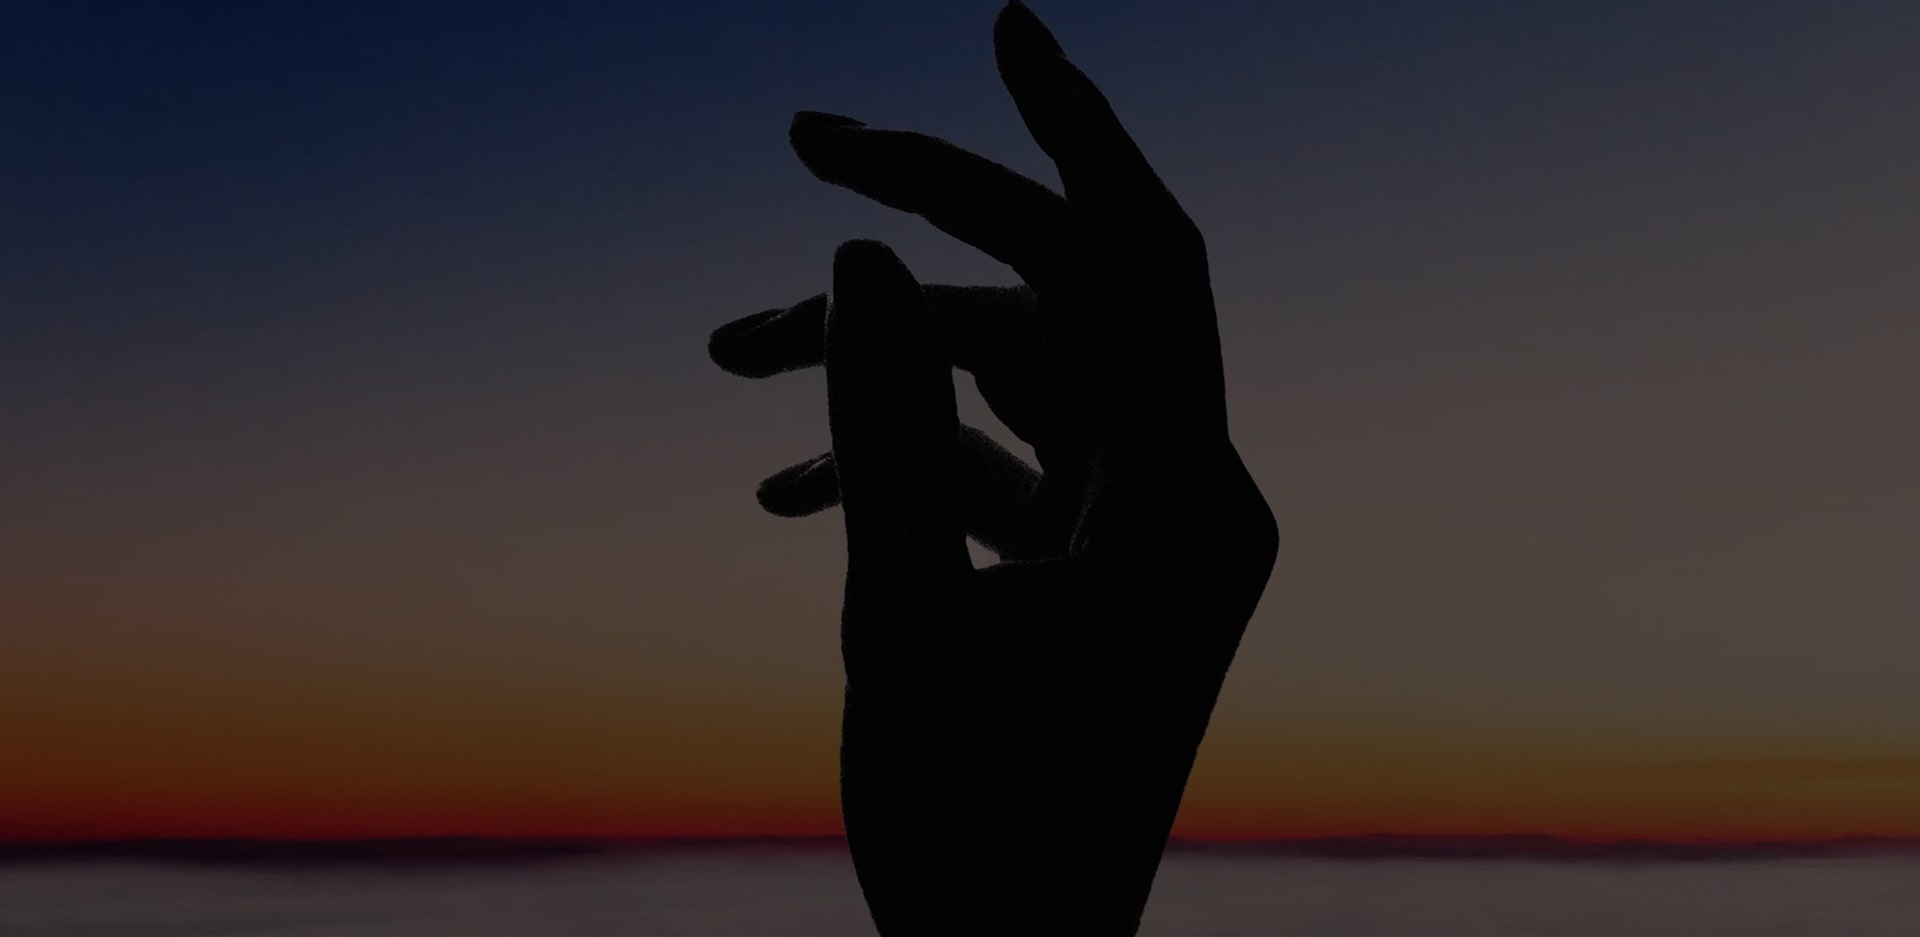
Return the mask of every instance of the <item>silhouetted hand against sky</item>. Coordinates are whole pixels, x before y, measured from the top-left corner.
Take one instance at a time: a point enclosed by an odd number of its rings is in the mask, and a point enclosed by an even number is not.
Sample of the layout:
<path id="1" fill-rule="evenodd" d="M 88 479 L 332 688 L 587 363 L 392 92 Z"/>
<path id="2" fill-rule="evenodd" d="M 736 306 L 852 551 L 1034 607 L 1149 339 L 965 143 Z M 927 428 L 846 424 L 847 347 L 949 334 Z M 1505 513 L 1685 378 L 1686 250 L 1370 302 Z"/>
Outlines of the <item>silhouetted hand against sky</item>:
<path id="1" fill-rule="evenodd" d="M 998 69 L 1033 137 L 1057 166 L 1065 195 L 934 137 L 806 111 L 793 120 L 791 144 L 815 176 L 918 216 L 1014 268 L 1025 288 L 922 286 L 883 244 L 851 241 L 835 253 L 831 293 L 724 325 L 714 334 L 710 353 L 727 370 L 755 378 L 825 364 L 832 451 L 768 478 L 759 497 L 775 514 L 800 515 L 841 504 L 849 550 L 841 638 L 847 681 L 842 748 L 842 807 L 858 877 L 881 934 L 1133 934 L 1224 677 L 1274 564 L 1277 536 L 1272 514 L 1229 440 L 1220 352 L 1203 240 L 1093 85 L 1025 6 L 1011 3 L 993 27 Z M 956 419 L 952 368 L 969 370 L 993 413 L 1036 451 L 1037 471 Z M 999 553 L 1003 562 L 975 570 L 964 546 L 969 532 Z"/>

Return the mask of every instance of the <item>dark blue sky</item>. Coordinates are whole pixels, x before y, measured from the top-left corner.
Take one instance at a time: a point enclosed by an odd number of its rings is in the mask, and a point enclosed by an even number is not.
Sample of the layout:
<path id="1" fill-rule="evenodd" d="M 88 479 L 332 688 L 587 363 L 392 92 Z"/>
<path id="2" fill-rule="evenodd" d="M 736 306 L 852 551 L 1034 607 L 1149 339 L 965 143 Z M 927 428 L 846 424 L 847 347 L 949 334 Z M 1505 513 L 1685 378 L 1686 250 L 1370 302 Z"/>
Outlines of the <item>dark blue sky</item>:
<path id="1" fill-rule="evenodd" d="M 485 264 L 531 252 L 575 274 L 617 263 L 677 266 L 752 245 L 805 210 L 835 204 L 827 191 L 809 191 L 782 145 L 785 116 L 802 107 L 851 110 L 868 119 L 948 133 L 1035 173 L 1044 171 L 995 85 L 985 33 L 996 3 L 671 4 L 335 3 L 11 3 L 4 54 L 6 253 L 9 322 L 80 304 L 156 341 L 180 340 L 153 319 L 239 326 L 309 315 L 270 301 L 144 311 L 138 302 L 82 303 L 75 280 L 128 289 L 378 252 L 386 241 L 427 248 L 414 263 Z M 1353 159 L 1382 160 L 1405 145 L 1535 131 L 1568 101 L 1698 93 L 1689 81 L 1739 82 L 1756 97 L 1796 65 L 1794 44 L 1848 23 L 1781 4 L 1248 3 L 1057 3 L 1045 10 L 1169 163 L 1202 172 L 1243 146 L 1269 147 L 1304 129 L 1305 145 L 1324 145 L 1330 123 Z M 1647 137 L 1685 127 L 1621 128 Z M 1312 156 L 1294 152 L 1276 175 Z M 32 331 L 78 327 L 40 320 Z"/>

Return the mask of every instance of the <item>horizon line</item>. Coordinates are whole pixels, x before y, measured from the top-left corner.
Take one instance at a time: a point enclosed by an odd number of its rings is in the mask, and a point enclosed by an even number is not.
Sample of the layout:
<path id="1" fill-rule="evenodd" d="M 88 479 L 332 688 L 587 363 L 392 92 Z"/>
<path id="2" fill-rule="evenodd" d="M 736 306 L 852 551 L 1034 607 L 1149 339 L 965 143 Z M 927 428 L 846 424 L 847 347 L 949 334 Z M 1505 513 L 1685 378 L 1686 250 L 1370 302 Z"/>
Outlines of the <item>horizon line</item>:
<path id="1" fill-rule="evenodd" d="M 637 837 L 448 835 L 332 838 L 227 837 L 132 837 L 0 842 L 0 866 L 69 861 L 110 861 L 271 866 L 431 864 L 509 864 L 713 848 L 811 851 L 846 848 L 844 833 L 823 834 L 671 835 Z M 1861 834 L 1803 838 L 1741 839 L 1624 837 L 1605 839 L 1538 833 L 1472 834 L 1416 834 L 1374 833 L 1275 837 L 1169 837 L 1166 852 L 1248 857 L 1339 859 L 1455 859 L 1459 860 L 1668 861 L 1840 857 L 1879 854 L 1920 854 L 1920 836 Z"/>

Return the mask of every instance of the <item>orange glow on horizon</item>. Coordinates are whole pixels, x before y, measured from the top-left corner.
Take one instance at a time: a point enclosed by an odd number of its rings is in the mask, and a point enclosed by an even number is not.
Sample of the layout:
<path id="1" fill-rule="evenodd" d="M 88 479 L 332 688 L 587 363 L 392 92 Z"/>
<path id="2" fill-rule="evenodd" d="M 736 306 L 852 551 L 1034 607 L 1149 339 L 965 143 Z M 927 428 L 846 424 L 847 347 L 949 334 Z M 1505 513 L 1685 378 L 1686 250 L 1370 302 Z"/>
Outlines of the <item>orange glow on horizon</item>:
<path id="1" fill-rule="evenodd" d="M 636 838 L 838 835 L 838 687 L 822 680 L 806 692 L 749 697 L 730 689 L 662 688 L 576 678 L 494 685 L 468 672 L 405 680 L 361 672 L 351 680 L 232 667 L 212 677 L 158 655 L 30 671 L 0 689 L 0 713 L 34 715 L 3 724 L 7 764 L 0 776 L 0 843 L 153 838 L 346 839 L 441 836 L 516 838 Z M 1828 739 L 1817 753 L 1801 739 L 1683 727 L 1668 731 L 1590 732 L 1435 724 L 1398 732 L 1323 715 L 1256 719 L 1227 707 L 1210 731 L 1184 798 L 1175 837 L 1224 840 L 1368 835 L 1552 835 L 1577 839 L 1780 841 L 1856 836 L 1920 837 L 1920 760 L 1883 741 Z M 44 674 L 88 672 L 97 690 L 87 694 Z"/>
<path id="2" fill-rule="evenodd" d="M 840 836 L 842 832 L 837 801 L 828 797 L 696 802 L 578 801 L 530 796 L 518 801 L 463 797 L 401 799 L 278 797 L 145 799 L 135 794 L 71 796 L 43 792 L 32 796 L 0 794 L 0 843 L 133 839 L 366 839 L 455 836 L 513 839 L 628 839 Z M 1631 797 L 1584 812 L 1551 804 L 1505 805 L 1492 802 L 1421 812 L 1404 805 L 1341 805 L 1303 800 L 1288 807 L 1240 805 L 1190 798 L 1172 834 L 1179 839 L 1225 841 L 1383 835 L 1489 836 L 1546 835 L 1581 841 L 1628 840 L 1743 842 L 1807 841 L 1861 836 L 1920 838 L 1920 817 L 1894 803 L 1861 809 L 1849 803 L 1807 804 L 1780 814 L 1754 802 L 1703 814 L 1690 804 L 1632 803 Z"/>

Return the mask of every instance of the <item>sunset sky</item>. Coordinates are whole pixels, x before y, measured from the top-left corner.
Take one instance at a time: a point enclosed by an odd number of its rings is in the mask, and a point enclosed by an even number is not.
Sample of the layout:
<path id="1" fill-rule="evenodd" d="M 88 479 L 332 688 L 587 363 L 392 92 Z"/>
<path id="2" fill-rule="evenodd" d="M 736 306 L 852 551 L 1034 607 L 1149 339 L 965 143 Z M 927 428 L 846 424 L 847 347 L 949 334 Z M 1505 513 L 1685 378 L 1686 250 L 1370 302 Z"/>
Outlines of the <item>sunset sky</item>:
<path id="1" fill-rule="evenodd" d="M 812 108 L 940 135 L 1055 185 L 992 66 L 994 0 L 652 3 L 34 3 L 0 11 L 0 841 L 146 836 L 627 835 L 837 833 L 839 513 L 783 521 L 754 503 L 760 477 L 827 447 L 823 376 L 817 370 L 743 381 L 710 364 L 704 343 L 721 322 L 826 290 L 834 246 L 856 236 L 886 240 L 924 282 L 1013 283 L 1013 273 L 928 225 L 812 179 L 786 145 L 790 114 Z M 1920 67 L 1920 3 L 1033 0 L 1068 52 L 1100 85 L 1208 239 L 1236 441 L 1280 519 L 1282 552 L 1202 747 L 1176 834 L 1233 837 L 1422 832 L 1762 838 L 1920 832 Z M 965 378 L 962 411 L 991 426 Z"/>

